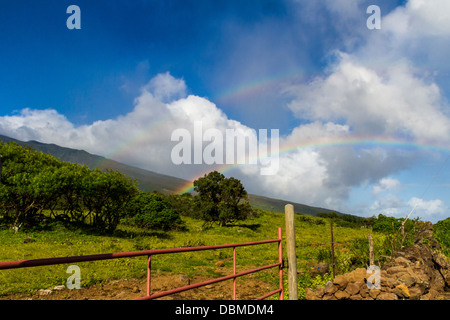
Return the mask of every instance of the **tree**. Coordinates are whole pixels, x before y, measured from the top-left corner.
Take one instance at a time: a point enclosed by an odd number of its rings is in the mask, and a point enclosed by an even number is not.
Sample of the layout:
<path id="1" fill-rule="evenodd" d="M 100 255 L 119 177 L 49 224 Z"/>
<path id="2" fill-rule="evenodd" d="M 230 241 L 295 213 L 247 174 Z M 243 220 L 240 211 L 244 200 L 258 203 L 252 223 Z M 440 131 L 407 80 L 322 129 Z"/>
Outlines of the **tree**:
<path id="1" fill-rule="evenodd" d="M 107 170 L 104 172 L 98 169 L 94 169 L 88 174 L 84 175 L 82 183 L 81 194 L 83 205 L 88 211 L 87 216 L 91 217 L 91 224 L 99 230 L 104 230 L 108 232 L 113 232 L 126 213 L 128 208 L 128 204 L 135 196 L 138 192 L 135 182 L 130 179 L 123 174 L 117 171 Z"/>
<path id="2" fill-rule="evenodd" d="M 128 212 L 131 217 L 128 220 L 128 222 L 142 228 L 165 230 L 163 231 L 174 229 L 184 229 L 184 223 L 177 212 L 172 207 L 168 200 L 167 200 L 161 195 L 153 193 L 139 193 L 130 204 Z"/>
<path id="3" fill-rule="evenodd" d="M 0 152 L 3 156 L 3 169 L 0 187 L 0 211 L 3 212 L 3 217 L 11 223 L 13 229 L 17 231 L 21 228 L 23 224 L 32 223 L 35 219 L 39 219 L 39 215 L 52 199 L 56 188 L 49 183 L 52 179 L 53 174 L 61 165 L 57 159 L 50 155 L 27 148 L 22 147 L 15 143 L 5 144 L 0 142 Z"/>
<path id="4" fill-rule="evenodd" d="M 44 219 L 42 211 L 49 208 L 52 215 L 57 207 L 63 212 L 60 216 L 72 222 L 86 223 L 86 218 L 90 217 L 92 225 L 101 230 L 110 232 L 114 231 L 120 220 L 125 215 L 128 202 L 138 193 L 136 183 L 120 172 L 108 170 L 104 172 L 75 164 L 61 162 L 51 155 L 36 151 L 28 147 L 22 147 L 15 143 L 8 144 L 0 143 L 0 153 L 3 157 L 3 167 L 0 186 L 0 217 L 3 223 L 11 225 L 14 230 L 18 231 L 24 224 L 35 225 Z"/>
<path id="5" fill-rule="evenodd" d="M 194 190 L 198 193 L 195 197 L 196 206 L 201 218 L 207 223 L 217 223 L 222 226 L 237 220 L 244 220 L 252 216 L 253 211 L 248 201 L 248 195 L 241 182 L 233 177 L 227 178 L 222 174 L 216 171 L 214 171 L 194 181 Z"/>

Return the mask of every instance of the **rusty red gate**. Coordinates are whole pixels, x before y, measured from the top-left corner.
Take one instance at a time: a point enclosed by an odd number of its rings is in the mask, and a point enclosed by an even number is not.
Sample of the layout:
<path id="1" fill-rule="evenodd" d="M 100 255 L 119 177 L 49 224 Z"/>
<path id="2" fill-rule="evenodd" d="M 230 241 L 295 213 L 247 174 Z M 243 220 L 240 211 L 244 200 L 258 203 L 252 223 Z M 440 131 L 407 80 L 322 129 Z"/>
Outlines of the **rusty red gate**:
<path id="1" fill-rule="evenodd" d="M 264 299 L 278 293 L 281 301 L 283 298 L 282 243 L 282 233 L 281 228 L 278 228 L 278 238 L 276 239 L 251 242 L 219 245 L 193 247 L 146 250 L 139 251 L 89 255 L 28 260 L 0 262 L 0 269 L 11 269 L 71 263 L 135 257 L 142 256 L 147 256 L 147 292 L 146 296 L 135 299 L 138 300 L 147 300 L 154 299 L 185 291 L 215 283 L 227 280 L 233 279 L 233 300 L 236 300 L 236 280 L 238 277 L 268 269 L 278 267 L 279 281 L 279 288 L 264 295 L 257 298 L 257 300 Z M 233 248 L 233 274 L 200 282 L 185 286 L 152 294 L 151 291 L 151 258 L 156 255 L 186 252 L 223 249 L 226 248 Z M 278 263 L 267 265 L 257 268 L 236 273 L 236 248 L 239 247 L 268 244 L 269 243 L 278 243 Z"/>

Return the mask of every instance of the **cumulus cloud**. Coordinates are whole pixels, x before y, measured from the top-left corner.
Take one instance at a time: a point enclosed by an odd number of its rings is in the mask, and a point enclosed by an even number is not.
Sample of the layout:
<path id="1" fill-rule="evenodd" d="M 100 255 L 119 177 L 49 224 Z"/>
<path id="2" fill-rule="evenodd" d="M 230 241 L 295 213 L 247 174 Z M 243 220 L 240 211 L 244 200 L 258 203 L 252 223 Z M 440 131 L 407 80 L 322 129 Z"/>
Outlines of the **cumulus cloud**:
<path id="1" fill-rule="evenodd" d="M 450 35 L 450 22 L 448 18 L 448 13 L 450 10 L 450 3 L 445 0 L 409 0 L 405 6 L 398 7 L 395 11 L 389 14 L 383 22 L 383 25 L 399 37 L 406 37 L 410 38 L 428 36 L 446 36 Z"/>
<path id="2" fill-rule="evenodd" d="M 400 218 L 400 217 L 404 217 L 408 214 L 407 210 L 409 209 L 408 205 L 403 202 L 400 198 L 392 194 L 385 195 L 386 196 L 376 200 L 374 202 L 369 208 L 369 212 L 376 216 L 379 214 L 383 214 Z"/>
<path id="3" fill-rule="evenodd" d="M 228 118 L 223 111 L 207 99 L 193 95 L 186 96 L 186 85 L 182 79 L 176 79 L 168 73 L 155 75 L 147 85 L 143 86 L 140 95 L 134 100 L 135 104 L 132 111 L 115 119 L 110 119 L 76 127 L 55 110 L 38 110 L 24 109 L 17 115 L 0 117 L 0 134 L 23 140 L 36 140 L 84 150 L 147 169 L 188 179 L 193 179 L 201 173 L 218 168 L 218 166 L 207 166 L 204 161 L 198 165 L 191 161 L 192 165 L 178 166 L 171 160 L 171 152 L 177 142 L 172 140 L 172 133 L 177 129 L 185 129 L 189 134 L 192 148 L 198 140 L 202 149 L 211 142 L 203 136 L 212 128 L 226 138 L 226 130 L 230 129 L 238 133 L 249 133 L 252 137 L 256 131 L 234 120 Z M 198 137 L 194 127 L 196 123 L 201 123 L 202 131 Z M 250 140 L 259 143 L 256 139 Z M 236 142 L 235 148 L 239 147 Z"/>
<path id="4" fill-rule="evenodd" d="M 397 196 L 389 193 L 389 194 L 374 201 L 372 205 L 368 208 L 371 215 L 375 215 L 382 214 L 399 218 L 405 218 L 410 214 L 409 218 L 413 219 L 418 217 L 423 220 L 431 220 L 435 221 L 447 218 L 449 208 L 442 200 L 438 199 L 426 200 L 417 197 L 413 197 L 408 200 L 403 200 Z"/>
<path id="5" fill-rule="evenodd" d="M 373 188 L 372 192 L 375 196 L 376 195 L 380 193 L 392 190 L 400 186 L 400 182 L 399 180 L 388 177 L 381 179 L 378 184 L 374 185 Z"/>
<path id="6" fill-rule="evenodd" d="M 405 63 L 392 66 L 383 74 L 379 74 L 374 70 L 357 63 L 348 55 L 340 53 L 340 60 L 331 73 L 326 77 L 319 77 L 307 84 L 289 89 L 291 93 L 297 95 L 296 99 L 291 102 L 289 106 L 296 116 L 300 118 L 340 122 L 350 126 L 356 136 L 404 136 L 423 141 L 447 141 L 450 137 L 450 121 L 442 110 L 442 99 L 439 88 L 436 84 L 426 82 L 415 76 L 411 67 Z"/>
<path id="7" fill-rule="evenodd" d="M 428 219 L 431 217 L 444 217 L 448 212 L 448 208 L 443 201 L 439 199 L 425 200 L 420 198 L 414 197 L 409 200 L 407 204 L 412 208 L 413 208 L 414 212 L 412 215 L 418 216 L 422 218 Z"/>

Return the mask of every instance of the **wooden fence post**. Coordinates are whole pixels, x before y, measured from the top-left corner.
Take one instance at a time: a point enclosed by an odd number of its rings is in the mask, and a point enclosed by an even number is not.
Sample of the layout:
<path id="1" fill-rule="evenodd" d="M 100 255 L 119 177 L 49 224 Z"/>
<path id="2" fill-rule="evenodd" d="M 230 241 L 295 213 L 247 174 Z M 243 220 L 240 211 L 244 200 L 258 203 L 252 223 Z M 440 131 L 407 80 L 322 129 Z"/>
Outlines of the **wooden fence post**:
<path id="1" fill-rule="evenodd" d="M 373 243 L 372 234 L 370 233 L 368 234 L 369 250 L 369 264 L 370 266 L 374 265 L 374 256 Z"/>
<path id="2" fill-rule="evenodd" d="M 288 280 L 289 296 L 289 300 L 298 300 L 298 290 L 297 269 L 296 250 L 296 246 L 294 216 L 294 206 L 288 203 L 285 207 L 286 234 L 286 245 L 288 264 Z"/>
<path id="3" fill-rule="evenodd" d="M 396 237 L 395 233 L 394 222 L 392 222 L 392 226 L 393 242 L 393 250 L 395 253 L 396 249 Z"/>
<path id="4" fill-rule="evenodd" d="M 333 228 L 333 224 L 332 221 L 330 225 L 331 239 L 331 246 L 332 264 L 332 268 L 333 280 L 335 277 L 335 262 L 334 247 L 334 243 Z"/>

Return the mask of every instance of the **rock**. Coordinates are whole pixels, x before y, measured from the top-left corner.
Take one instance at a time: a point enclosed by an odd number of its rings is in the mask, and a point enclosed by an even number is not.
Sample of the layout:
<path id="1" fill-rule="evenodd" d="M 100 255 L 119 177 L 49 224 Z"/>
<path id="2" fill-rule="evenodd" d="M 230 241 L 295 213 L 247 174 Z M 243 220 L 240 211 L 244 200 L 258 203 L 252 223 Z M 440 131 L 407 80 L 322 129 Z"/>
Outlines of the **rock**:
<path id="1" fill-rule="evenodd" d="M 397 295 L 393 293 L 383 292 L 377 296 L 377 300 L 398 300 L 398 299 Z"/>
<path id="2" fill-rule="evenodd" d="M 326 289 L 324 290 L 327 290 L 331 287 L 333 286 L 333 282 L 331 281 L 327 281 L 324 288 Z"/>
<path id="3" fill-rule="evenodd" d="M 322 298 L 325 294 L 325 289 L 322 287 L 318 287 L 315 292 L 315 294 L 316 294 L 318 298 Z"/>
<path id="4" fill-rule="evenodd" d="M 37 240 L 30 238 L 32 237 L 26 237 L 23 241 L 23 243 L 31 243 L 36 241 Z"/>
<path id="5" fill-rule="evenodd" d="M 362 298 L 366 298 L 369 297 L 369 290 L 366 283 L 362 283 L 360 286 L 359 294 L 360 294 Z"/>
<path id="6" fill-rule="evenodd" d="M 374 299 L 376 299 L 381 292 L 381 290 L 379 289 L 373 289 L 369 290 L 369 296 Z"/>
<path id="7" fill-rule="evenodd" d="M 353 271 L 345 275 L 349 282 L 364 282 L 365 278 L 370 276 L 370 274 L 367 274 L 367 269 L 363 268 L 358 268 Z"/>
<path id="8" fill-rule="evenodd" d="M 438 295 L 439 294 L 437 290 L 433 289 L 430 289 L 428 293 L 422 296 L 421 300 L 435 300 Z"/>
<path id="9" fill-rule="evenodd" d="M 334 282 L 328 281 L 326 285 L 325 286 L 325 290 L 326 294 L 332 295 L 333 294 L 337 291 L 338 291 L 338 287 L 337 286 L 332 283 Z"/>
<path id="10" fill-rule="evenodd" d="M 358 292 L 359 294 L 360 287 L 359 283 L 355 283 L 351 282 L 347 284 L 345 291 L 346 292 L 351 296 L 356 295 Z"/>
<path id="11" fill-rule="evenodd" d="M 432 236 L 432 224 L 428 223 L 429 227 L 417 234 L 416 244 L 398 249 L 393 258 L 380 267 L 380 289 L 369 289 L 367 285 L 368 280 L 372 273 L 367 273 L 366 268 L 359 268 L 343 275 L 336 276 L 334 280 L 327 282 L 324 288 L 319 288 L 314 291 L 310 291 L 307 295 L 309 299 L 333 300 L 337 299 L 364 300 L 396 300 L 400 299 L 423 300 L 448 299 L 450 295 L 446 291 L 450 290 L 450 259 L 435 249 L 440 247 Z"/>
<path id="12" fill-rule="evenodd" d="M 408 275 L 405 274 L 400 277 L 399 280 L 400 281 L 408 287 L 408 288 L 413 286 L 416 282 L 416 280 L 412 277 Z"/>
<path id="13" fill-rule="evenodd" d="M 394 292 L 399 298 L 410 298 L 410 296 L 411 296 L 407 286 L 404 284 L 400 284 L 395 287 Z"/>
<path id="14" fill-rule="evenodd" d="M 403 273 L 407 272 L 405 268 L 406 267 L 400 266 L 395 266 L 388 268 L 386 271 L 387 273 L 391 275 L 394 274 L 401 272 Z"/>
<path id="15" fill-rule="evenodd" d="M 346 292 L 344 291 L 337 291 L 334 295 L 338 300 L 347 299 L 351 296 Z"/>
<path id="16" fill-rule="evenodd" d="M 61 291 L 65 289 L 65 286 L 63 285 L 58 285 L 60 286 L 56 286 L 52 289 L 56 291 Z"/>
<path id="17" fill-rule="evenodd" d="M 39 290 L 38 290 L 37 294 L 41 296 L 46 296 L 51 294 L 52 292 L 52 290 L 48 289 L 41 289 Z"/>
<path id="18" fill-rule="evenodd" d="M 381 277 L 380 283 L 382 287 L 393 288 L 394 288 L 395 285 L 397 280 L 396 278 L 391 276 L 391 275 L 386 276 L 388 277 Z"/>
<path id="19" fill-rule="evenodd" d="M 224 267 L 225 265 L 223 261 L 219 261 L 215 263 L 215 266 L 218 267 Z"/>
<path id="20" fill-rule="evenodd" d="M 140 289 L 136 286 L 134 286 L 131 291 L 133 293 L 139 293 L 140 291 Z"/>
<path id="21" fill-rule="evenodd" d="M 315 293 L 312 289 L 308 288 L 306 288 L 305 291 L 305 299 L 308 300 L 320 300 L 320 299 Z"/>
<path id="22" fill-rule="evenodd" d="M 119 292 L 117 295 L 115 295 L 116 298 L 119 297 L 126 295 L 126 292 L 124 291 Z"/>
<path id="23" fill-rule="evenodd" d="M 394 263 L 400 266 L 406 267 L 412 264 L 411 261 L 403 257 L 398 257 L 394 259 Z"/>
<path id="24" fill-rule="evenodd" d="M 318 275 L 318 274 L 323 275 L 329 272 L 329 267 L 328 263 L 319 263 L 312 268 L 311 269 L 311 273 L 313 276 Z"/>
<path id="25" fill-rule="evenodd" d="M 412 300 L 419 300 L 423 293 L 419 288 L 415 287 L 411 288 L 409 288 L 410 298 Z"/>
<path id="26" fill-rule="evenodd" d="M 437 253 L 433 255 L 433 259 L 439 268 L 440 269 L 446 269 L 450 268 L 450 262 L 449 262 L 447 257 L 446 257 L 441 253 Z"/>
<path id="27" fill-rule="evenodd" d="M 348 282 L 347 278 L 342 275 L 337 275 L 333 281 L 333 285 L 334 284 L 341 290 L 345 290 L 346 286 L 347 286 Z"/>

